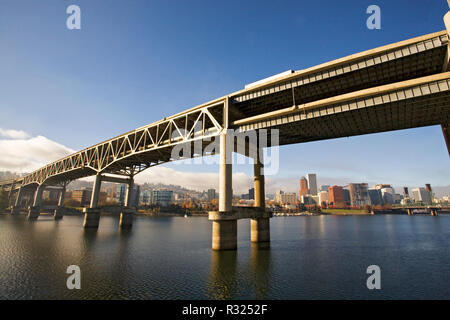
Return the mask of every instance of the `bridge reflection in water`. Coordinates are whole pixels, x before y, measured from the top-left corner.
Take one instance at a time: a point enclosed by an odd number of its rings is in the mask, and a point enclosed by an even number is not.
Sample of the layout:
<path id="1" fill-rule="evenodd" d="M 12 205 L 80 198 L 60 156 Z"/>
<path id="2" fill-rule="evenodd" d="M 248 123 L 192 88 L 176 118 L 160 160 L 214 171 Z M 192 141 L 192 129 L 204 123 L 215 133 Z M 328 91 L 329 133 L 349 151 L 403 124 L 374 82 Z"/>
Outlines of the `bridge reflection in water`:
<path id="1" fill-rule="evenodd" d="M 207 294 L 208 298 L 225 300 L 230 299 L 238 299 L 251 296 L 254 299 L 268 299 L 270 295 L 270 281 L 273 281 L 273 276 L 271 268 L 271 262 L 270 243 L 251 243 L 250 254 L 249 259 L 244 259 L 248 264 L 248 271 L 245 277 L 237 273 L 238 267 L 238 253 L 232 250 L 220 251 L 215 250 L 211 252 L 211 263 Z"/>

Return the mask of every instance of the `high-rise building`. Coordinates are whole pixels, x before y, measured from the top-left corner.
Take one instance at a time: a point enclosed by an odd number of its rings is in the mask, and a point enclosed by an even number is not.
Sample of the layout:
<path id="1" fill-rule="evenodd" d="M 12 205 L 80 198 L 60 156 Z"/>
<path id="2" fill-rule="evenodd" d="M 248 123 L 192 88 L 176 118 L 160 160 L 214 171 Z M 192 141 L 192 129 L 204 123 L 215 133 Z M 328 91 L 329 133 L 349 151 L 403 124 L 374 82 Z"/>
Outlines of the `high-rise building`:
<path id="1" fill-rule="evenodd" d="M 255 198 L 255 190 L 256 189 L 252 188 L 250 189 L 249 190 L 249 200 L 254 200 Z"/>
<path id="2" fill-rule="evenodd" d="M 426 204 L 431 204 L 432 201 L 431 197 L 431 193 L 429 192 L 424 188 L 415 188 L 417 189 L 412 189 L 412 193 L 413 197 L 416 202 L 422 202 Z"/>
<path id="3" fill-rule="evenodd" d="M 386 186 L 380 189 L 382 194 L 383 203 L 386 204 L 394 204 L 395 202 L 394 196 L 395 194 L 395 190 L 389 185 L 384 185 Z"/>
<path id="4" fill-rule="evenodd" d="M 403 192 L 404 198 L 409 198 L 409 194 L 408 187 L 403 187 Z"/>
<path id="5" fill-rule="evenodd" d="M 307 174 L 307 178 L 306 176 L 308 183 L 309 193 L 312 195 L 317 195 L 317 179 L 316 174 Z"/>
<path id="6" fill-rule="evenodd" d="M 280 203 L 282 202 L 282 195 L 285 193 L 281 190 L 277 190 L 275 196 L 275 202 Z"/>
<path id="7" fill-rule="evenodd" d="M 215 199 L 216 199 L 216 190 L 214 189 L 208 189 L 208 200 L 211 201 Z"/>
<path id="8" fill-rule="evenodd" d="M 321 185 L 319 188 L 319 192 L 324 191 L 328 192 L 328 190 L 330 186 L 331 185 Z"/>
<path id="9" fill-rule="evenodd" d="M 299 182 L 300 183 L 299 192 L 299 200 L 302 200 L 301 196 L 306 196 L 309 192 L 308 187 L 308 183 L 307 179 L 303 176 L 303 178 L 302 176 Z"/>
<path id="10" fill-rule="evenodd" d="M 125 198 L 125 194 L 126 186 L 123 184 L 117 184 L 116 186 L 115 199 L 118 203 L 119 205 L 124 206 Z"/>
<path id="11" fill-rule="evenodd" d="M 368 184 L 366 183 L 352 183 L 348 185 L 348 189 L 350 194 L 350 201 L 351 205 L 356 206 L 361 206 L 370 204 L 370 202 L 368 192 Z"/>
<path id="12" fill-rule="evenodd" d="M 375 206 L 376 205 L 382 205 L 383 203 L 381 190 L 379 189 L 371 188 L 373 189 L 368 189 L 368 195 L 370 200 L 370 204 Z"/>
<path id="13" fill-rule="evenodd" d="M 329 200 L 329 204 L 336 207 L 342 207 L 345 205 L 344 200 L 343 188 L 340 186 L 331 186 L 328 191 Z"/>
<path id="14" fill-rule="evenodd" d="M 350 193 L 348 189 L 344 188 L 343 187 L 343 192 L 344 204 L 347 206 L 351 204 L 351 202 Z"/>
<path id="15" fill-rule="evenodd" d="M 297 197 L 295 193 L 285 193 L 281 190 L 278 190 L 275 197 L 275 202 L 279 203 L 280 204 L 295 204 L 297 201 Z"/>
<path id="16" fill-rule="evenodd" d="M 328 204 L 329 198 L 328 191 L 320 191 L 319 194 L 319 204 L 321 205 L 325 203 L 326 204 Z"/>

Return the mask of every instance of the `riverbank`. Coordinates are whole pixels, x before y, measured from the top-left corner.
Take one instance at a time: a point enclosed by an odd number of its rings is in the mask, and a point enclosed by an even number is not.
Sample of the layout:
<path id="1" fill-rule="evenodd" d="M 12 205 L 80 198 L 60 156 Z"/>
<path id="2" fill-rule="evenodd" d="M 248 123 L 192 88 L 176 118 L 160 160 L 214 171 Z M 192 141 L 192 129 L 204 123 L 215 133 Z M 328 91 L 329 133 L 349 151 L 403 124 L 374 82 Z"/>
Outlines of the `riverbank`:
<path id="1" fill-rule="evenodd" d="M 322 209 L 321 212 L 321 214 L 328 215 L 371 215 L 373 214 L 366 211 L 368 210 L 360 209 Z"/>

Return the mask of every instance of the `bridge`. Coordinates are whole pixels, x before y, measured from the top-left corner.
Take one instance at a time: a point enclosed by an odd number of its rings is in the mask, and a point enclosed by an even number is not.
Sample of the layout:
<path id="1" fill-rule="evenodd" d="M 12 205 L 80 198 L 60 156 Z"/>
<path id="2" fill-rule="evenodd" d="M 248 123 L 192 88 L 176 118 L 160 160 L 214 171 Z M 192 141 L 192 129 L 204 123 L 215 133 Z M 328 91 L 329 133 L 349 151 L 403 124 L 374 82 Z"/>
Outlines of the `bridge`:
<path id="1" fill-rule="evenodd" d="M 98 202 L 101 183 L 105 181 L 127 184 L 125 207 L 121 213 L 120 224 L 122 228 L 131 226 L 135 207 L 131 196 L 135 175 L 151 167 L 181 159 L 173 155 L 183 150 L 182 159 L 218 154 L 220 159 L 219 190 L 219 211 L 210 213 L 209 218 L 212 222 L 212 249 L 219 250 L 237 248 L 237 219 L 251 218 L 251 242 L 270 242 L 270 215 L 265 209 L 265 199 L 262 149 L 276 145 L 284 145 L 434 125 L 440 125 L 450 154 L 450 84 L 449 51 L 450 11 L 444 18 L 446 30 L 384 46 L 352 55 L 303 70 L 291 71 L 247 86 L 243 89 L 192 108 L 82 150 L 45 166 L 19 179 L 0 182 L 0 187 L 9 192 L 12 203 L 11 213 L 16 214 L 23 208 L 23 199 L 27 194 L 33 199 L 28 211 L 28 219 L 35 220 L 40 216 L 42 191 L 52 186 L 61 188 L 59 206 L 55 211 L 55 218 L 60 218 L 66 184 L 72 180 L 95 175 L 93 190 L 89 208 L 85 208 L 83 227 L 88 228 L 98 228 L 100 213 Z M 254 159 L 255 204 L 253 208 L 232 207 L 232 164 L 229 160 L 234 151 Z M 256 136 L 258 140 L 241 143 L 229 137 L 235 135 Z M 213 139 L 219 140 L 216 148 L 209 148 Z M 275 135 L 278 139 L 277 143 L 272 142 Z"/>

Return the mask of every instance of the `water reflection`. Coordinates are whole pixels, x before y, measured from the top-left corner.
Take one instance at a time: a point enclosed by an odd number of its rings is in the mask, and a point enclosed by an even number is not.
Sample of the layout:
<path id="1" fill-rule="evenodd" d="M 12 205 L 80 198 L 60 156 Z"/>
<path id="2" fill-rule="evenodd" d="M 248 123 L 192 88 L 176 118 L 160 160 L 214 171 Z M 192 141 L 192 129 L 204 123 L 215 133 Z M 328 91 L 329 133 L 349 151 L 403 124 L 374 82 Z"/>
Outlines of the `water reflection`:
<path id="1" fill-rule="evenodd" d="M 211 251 L 211 265 L 207 291 L 209 299 L 234 299 L 238 291 L 236 289 L 238 285 L 236 276 L 237 264 L 237 251 Z"/>
<path id="2" fill-rule="evenodd" d="M 270 287 L 271 267 L 271 257 L 270 242 L 266 243 L 251 243 L 250 260 L 249 262 L 251 278 L 252 285 L 254 292 L 254 299 L 268 299 L 268 294 Z"/>

